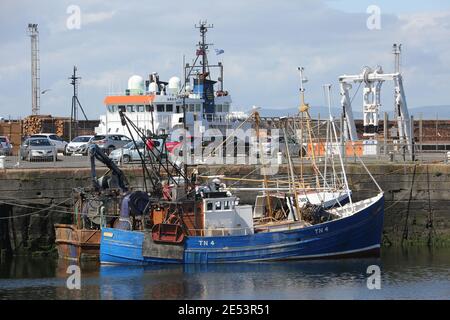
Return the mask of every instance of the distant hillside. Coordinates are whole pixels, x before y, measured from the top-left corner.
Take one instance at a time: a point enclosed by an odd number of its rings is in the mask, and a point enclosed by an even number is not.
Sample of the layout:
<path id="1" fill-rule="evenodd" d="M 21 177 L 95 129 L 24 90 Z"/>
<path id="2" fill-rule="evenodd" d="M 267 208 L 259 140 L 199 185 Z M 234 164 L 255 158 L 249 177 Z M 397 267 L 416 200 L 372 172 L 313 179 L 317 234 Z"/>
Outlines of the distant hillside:
<path id="1" fill-rule="evenodd" d="M 260 115 L 263 117 L 273 117 L 290 116 L 298 114 L 298 108 L 282 108 L 278 109 L 272 108 L 266 108 L 262 107 L 260 110 Z M 328 107 L 318 106 L 310 106 L 309 112 L 312 118 L 317 118 L 319 114 L 321 119 L 327 118 L 329 114 L 329 110 Z M 337 108 L 332 108 L 331 111 L 334 117 L 339 117 L 341 110 Z M 354 112 L 354 116 L 357 118 L 362 117 L 362 112 Z"/>
<path id="2" fill-rule="evenodd" d="M 417 120 L 422 114 L 422 119 L 431 120 L 437 119 L 436 118 L 436 114 L 438 117 L 438 119 L 450 119 L 450 105 L 438 105 L 436 106 L 431 106 L 411 107 L 409 110 L 411 115 L 413 115 Z"/>
<path id="3" fill-rule="evenodd" d="M 436 106 L 432 106 L 410 107 L 409 109 L 410 115 L 414 116 L 415 119 L 419 119 L 421 115 L 423 120 L 432 120 L 436 119 L 436 115 L 438 115 L 438 119 L 450 119 L 450 105 L 438 105 Z M 282 108 L 278 109 L 272 108 L 266 108 L 262 107 L 259 114 L 263 117 L 278 117 L 283 116 L 294 115 L 298 113 L 298 108 Z M 317 118 L 319 114 L 322 119 L 328 117 L 329 112 L 328 107 L 318 106 L 310 106 L 310 113 L 313 118 Z M 334 117 L 339 117 L 341 110 L 338 108 L 332 108 L 331 110 Z M 363 113 L 359 111 L 354 111 L 354 119 L 362 119 Z M 394 112 L 390 110 L 388 113 L 390 119 L 392 119 L 394 115 Z M 380 114 L 380 119 L 383 119 L 383 114 Z"/>

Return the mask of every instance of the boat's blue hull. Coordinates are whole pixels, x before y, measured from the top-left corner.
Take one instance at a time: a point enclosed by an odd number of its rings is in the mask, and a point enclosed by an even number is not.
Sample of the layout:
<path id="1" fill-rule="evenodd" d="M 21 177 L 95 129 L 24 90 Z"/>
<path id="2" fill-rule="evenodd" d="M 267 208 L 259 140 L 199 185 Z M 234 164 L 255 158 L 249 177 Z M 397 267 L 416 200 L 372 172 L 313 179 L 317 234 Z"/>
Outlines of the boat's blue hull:
<path id="1" fill-rule="evenodd" d="M 304 228 L 284 231 L 264 232 L 242 236 L 187 237 L 183 245 L 184 249 L 180 257 L 176 258 L 159 258 L 143 255 L 144 233 L 139 231 L 131 231 L 109 228 L 103 228 L 100 250 L 100 257 L 101 263 L 129 264 L 167 263 L 220 263 L 302 259 L 309 259 L 351 256 L 359 256 L 379 254 L 383 224 L 384 206 L 384 197 L 382 196 L 366 208 L 348 217 Z"/>

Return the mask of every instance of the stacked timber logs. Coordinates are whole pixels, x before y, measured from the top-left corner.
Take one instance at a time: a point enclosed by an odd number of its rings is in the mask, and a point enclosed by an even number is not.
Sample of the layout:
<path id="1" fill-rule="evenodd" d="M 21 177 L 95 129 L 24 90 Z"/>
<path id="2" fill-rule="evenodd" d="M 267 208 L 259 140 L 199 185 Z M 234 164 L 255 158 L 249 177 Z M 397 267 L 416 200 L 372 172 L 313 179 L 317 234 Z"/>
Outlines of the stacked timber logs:
<path id="1" fill-rule="evenodd" d="M 26 118 L 22 121 L 23 133 L 25 135 L 30 135 L 34 134 L 39 133 L 41 132 L 42 122 L 42 118 L 35 116 L 30 116 Z"/>
<path id="2" fill-rule="evenodd" d="M 61 138 L 64 134 L 64 125 L 65 121 L 61 119 L 59 119 L 55 121 L 55 126 L 56 130 L 55 131 L 56 135 L 60 136 Z"/>
<path id="3" fill-rule="evenodd" d="M 69 124 L 69 119 L 65 118 L 55 118 L 49 115 L 31 115 L 24 119 L 22 123 L 22 130 L 24 135 L 30 135 L 40 133 L 54 133 L 59 136 L 64 136 L 65 130 L 65 126 Z"/>

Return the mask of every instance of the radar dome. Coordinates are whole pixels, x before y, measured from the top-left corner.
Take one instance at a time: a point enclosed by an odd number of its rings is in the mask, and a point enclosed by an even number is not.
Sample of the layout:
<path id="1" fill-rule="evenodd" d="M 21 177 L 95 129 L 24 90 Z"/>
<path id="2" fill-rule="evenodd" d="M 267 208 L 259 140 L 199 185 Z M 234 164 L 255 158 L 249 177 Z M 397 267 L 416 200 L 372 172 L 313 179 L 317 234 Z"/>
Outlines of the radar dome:
<path id="1" fill-rule="evenodd" d="M 141 76 L 137 75 L 132 75 L 128 80 L 128 90 L 129 90 L 131 94 L 139 94 L 143 93 L 145 89 L 144 80 Z"/>
<path id="2" fill-rule="evenodd" d="M 175 76 L 170 78 L 168 84 L 168 88 L 169 92 L 173 93 L 174 94 L 178 93 L 181 87 L 181 79 Z"/>

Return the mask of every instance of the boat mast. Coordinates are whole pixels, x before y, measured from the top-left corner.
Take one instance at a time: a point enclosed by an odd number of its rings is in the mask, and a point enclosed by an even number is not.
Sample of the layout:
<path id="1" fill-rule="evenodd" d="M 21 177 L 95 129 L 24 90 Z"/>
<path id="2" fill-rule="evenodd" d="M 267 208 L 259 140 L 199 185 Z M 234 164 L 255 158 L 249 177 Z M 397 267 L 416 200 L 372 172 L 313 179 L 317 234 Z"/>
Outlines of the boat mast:
<path id="1" fill-rule="evenodd" d="M 260 158 L 262 166 L 263 180 L 263 185 L 265 189 L 268 189 L 268 182 L 266 173 L 264 160 L 263 151 L 260 134 L 260 117 L 259 112 L 255 110 L 253 113 L 255 120 L 255 128 L 256 132 L 257 142 L 259 146 L 259 150 Z M 268 211 L 268 216 L 272 218 L 272 209 L 271 205 L 269 192 L 265 192 Z"/>
<path id="2" fill-rule="evenodd" d="M 300 75 L 300 95 L 301 99 L 300 104 L 299 111 L 302 115 L 302 121 L 301 126 L 303 127 L 303 113 L 307 114 L 306 115 L 306 121 L 309 141 L 311 148 L 312 167 L 313 167 L 316 178 L 316 184 L 318 188 L 320 186 L 319 175 L 318 177 L 319 170 L 317 166 L 315 158 L 315 154 L 312 136 L 312 131 L 310 123 L 311 118 L 309 112 L 309 104 L 305 104 L 304 94 L 305 90 L 302 83 L 308 81 L 303 76 L 304 67 L 297 67 Z M 302 135 L 303 137 L 303 128 L 302 130 Z M 303 175 L 302 178 L 303 180 Z"/>
<path id="3" fill-rule="evenodd" d="M 326 88 L 327 97 L 329 112 L 330 120 L 333 131 L 336 141 L 338 144 L 336 129 L 331 111 L 331 84 L 327 84 L 323 86 Z M 337 148 L 341 167 L 344 181 L 345 190 L 347 194 L 349 199 L 350 205 L 353 209 L 353 204 L 352 199 L 348 185 L 345 169 L 342 158 L 342 155 L 340 149 L 341 148 Z"/>
<path id="4" fill-rule="evenodd" d="M 209 45 L 214 45 L 211 43 L 206 43 L 206 33 L 209 28 L 214 28 L 213 24 L 207 24 L 207 20 L 200 21 L 198 26 L 196 25 L 194 26 L 200 30 L 201 40 L 198 44 L 199 49 L 197 51 L 197 57 L 201 55 L 201 61 L 200 61 L 202 73 L 199 75 L 199 79 L 203 84 L 202 93 L 202 97 L 204 100 L 203 107 L 205 112 L 207 97 L 207 86 L 205 83 L 206 78 L 210 79 L 210 72 L 208 63 L 207 52 Z"/>
<path id="5" fill-rule="evenodd" d="M 282 128 L 283 128 L 283 133 L 285 137 L 284 141 L 286 146 L 286 151 L 287 155 L 290 174 L 289 180 L 290 182 L 292 178 L 292 187 L 291 194 L 293 190 L 294 198 L 294 202 L 299 220 L 303 220 L 302 214 L 300 209 L 299 200 L 299 196 L 297 190 L 294 173 L 292 161 L 290 154 L 289 148 L 286 137 L 287 137 L 285 127 L 286 123 L 285 123 Z M 291 183 L 289 183 L 289 186 L 291 186 Z"/>
<path id="6" fill-rule="evenodd" d="M 206 80 L 206 75 L 207 71 L 206 70 L 208 66 L 207 53 L 206 55 L 207 50 L 211 44 L 207 43 L 206 42 L 206 32 L 207 32 L 209 28 L 213 28 L 214 26 L 210 24 L 211 25 L 207 25 L 207 21 L 205 20 L 206 21 L 201 21 L 199 22 L 199 26 L 194 26 L 199 29 L 201 34 L 201 43 L 200 41 L 198 45 L 199 47 L 199 52 L 198 52 L 202 57 L 201 66 L 202 64 L 202 74 L 205 78 Z"/>

